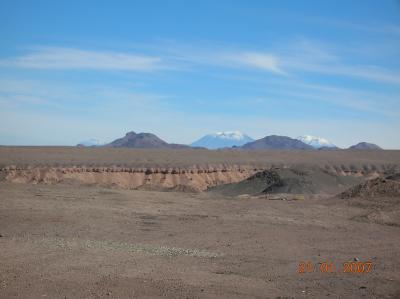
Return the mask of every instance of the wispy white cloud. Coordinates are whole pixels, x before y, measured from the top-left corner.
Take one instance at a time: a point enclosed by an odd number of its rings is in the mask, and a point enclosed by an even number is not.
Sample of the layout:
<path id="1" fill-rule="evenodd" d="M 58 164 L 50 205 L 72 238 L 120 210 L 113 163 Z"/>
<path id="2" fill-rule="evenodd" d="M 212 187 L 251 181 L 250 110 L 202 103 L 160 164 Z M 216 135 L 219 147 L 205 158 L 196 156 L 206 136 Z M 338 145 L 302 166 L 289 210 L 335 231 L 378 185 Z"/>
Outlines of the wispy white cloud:
<path id="1" fill-rule="evenodd" d="M 79 141 L 92 137 L 96 137 L 102 140 L 110 141 L 130 130 L 141 131 L 149 131 L 158 134 L 160 130 L 177 132 L 177 127 L 171 127 L 172 112 L 163 103 L 168 96 L 159 94 L 142 92 L 127 86 L 123 83 L 113 84 L 95 84 L 91 83 L 75 85 L 61 82 L 34 80 L 0 79 L 0 144 L 41 144 L 76 145 Z M 181 129 L 184 124 L 180 124 Z"/>
<path id="2" fill-rule="evenodd" d="M 254 96 L 246 97 L 239 97 L 235 99 L 229 99 L 230 106 L 236 104 L 245 107 L 251 105 L 256 110 L 263 109 L 261 104 L 273 103 L 280 102 L 284 103 L 300 101 L 305 103 L 310 102 L 318 102 L 345 108 L 360 112 L 366 112 L 377 117 L 390 117 L 391 119 L 400 117 L 400 103 L 398 94 L 395 92 L 375 91 L 368 88 L 364 89 L 348 88 L 335 84 L 331 85 L 327 84 L 320 84 L 312 80 L 303 80 L 293 76 L 277 77 L 269 78 L 255 77 L 251 75 L 243 76 L 223 76 L 221 78 L 243 82 L 240 84 L 246 84 L 248 91 Z M 257 109 L 253 106 L 257 104 Z"/>
<path id="3" fill-rule="evenodd" d="M 85 84 L 72 85 L 68 83 L 42 80 L 24 80 L 12 79 L 6 80 L 0 79 L 0 110 L 7 111 L 48 111 L 45 113 L 52 114 L 67 115 L 71 117 L 87 116 L 88 114 L 99 115 L 114 118 L 119 115 L 129 118 L 129 114 L 135 113 L 134 119 L 139 119 L 139 115 L 144 118 L 157 112 L 165 108 L 164 101 L 170 97 L 159 94 L 147 92 L 142 92 L 130 86 L 126 86 L 123 82 L 116 84 L 95 84 L 91 83 Z M 0 116 L 0 126 L 4 123 Z M 136 113 L 136 111 L 141 111 L 141 113 Z"/>
<path id="4" fill-rule="evenodd" d="M 381 116 L 395 118 L 400 117 L 400 105 L 398 96 L 393 96 L 365 90 L 361 90 L 346 88 L 341 88 L 334 86 L 296 82 L 283 82 L 279 83 L 275 83 L 275 89 L 268 88 L 268 91 L 281 96 L 285 96 L 292 99 L 301 99 L 307 101 L 315 101 L 328 103 L 337 106 L 345 108 L 349 108 L 356 111 L 372 113 L 376 116 Z"/>
<path id="5" fill-rule="evenodd" d="M 364 63 L 361 57 L 357 56 L 357 53 L 353 53 L 336 45 L 330 45 L 311 40 L 303 39 L 292 44 L 291 47 L 296 50 L 281 50 L 280 61 L 281 67 L 291 73 L 301 72 L 350 78 L 390 84 L 400 84 L 400 72 L 389 69 L 382 65 L 376 65 L 369 63 Z M 353 60 L 358 62 L 349 62 Z"/>
<path id="6" fill-rule="evenodd" d="M 161 56 L 177 68 L 181 70 L 192 70 L 198 67 L 211 66 L 227 69 L 247 69 L 260 70 L 277 74 L 285 74 L 285 71 L 281 68 L 279 56 L 269 51 L 255 51 L 216 42 L 210 43 L 205 43 L 185 44 L 173 42 L 166 42 L 157 48 Z M 154 51 L 154 47 L 151 49 Z"/>
<path id="7" fill-rule="evenodd" d="M 334 45 L 320 41 L 301 38 L 291 42 L 285 42 L 269 48 L 247 50 L 242 47 L 238 47 L 227 45 L 203 45 L 199 44 L 193 45 L 187 44 L 187 45 L 168 43 L 161 48 L 163 52 L 161 56 L 175 64 L 187 65 L 182 70 L 194 69 L 204 66 L 213 66 L 226 69 L 258 70 L 278 75 L 294 75 L 302 73 L 319 74 L 322 76 L 331 76 L 344 77 L 381 83 L 396 84 L 400 84 L 400 72 L 388 68 L 381 64 L 377 65 L 372 64 L 361 57 L 355 50 L 340 46 L 336 44 Z"/>
<path id="8" fill-rule="evenodd" d="M 266 53 L 252 52 L 238 52 L 240 53 L 221 55 L 221 59 L 231 64 L 231 66 L 253 68 L 271 72 L 281 74 L 285 73 L 281 68 L 279 64 L 279 60 L 277 56 L 270 54 Z"/>
<path id="9" fill-rule="evenodd" d="M 383 36 L 385 35 L 390 36 L 396 36 L 400 35 L 400 26 L 392 23 L 378 23 L 373 20 L 368 23 L 358 23 L 341 19 L 340 20 L 336 19 L 329 19 L 325 17 L 323 18 L 315 16 L 307 16 L 302 19 L 303 21 L 308 22 L 314 23 L 318 26 L 327 26 L 347 30 L 363 32 L 370 34 L 373 34 Z"/>
<path id="10" fill-rule="evenodd" d="M 72 48 L 52 47 L 42 47 L 36 49 L 31 53 L 14 58 L 0 61 L 0 65 L 24 68 L 43 69 L 65 69 L 76 70 L 80 69 L 101 70 L 143 71 L 151 71 L 160 69 L 164 67 L 161 58 L 152 56 L 130 54 L 117 52 L 105 51 L 90 51 Z"/>
<path id="11" fill-rule="evenodd" d="M 95 70 L 113 70 L 143 72 L 162 70 L 176 70 L 185 71 L 204 66 L 214 66 L 226 69 L 240 69 L 257 70 L 279 75 L 294 75 L 298 72 L 315 73 L 332 76 L 339 76 L 392 84 L 400 84 L 400 73 L 386 68 L 382 66 L 344 62 L 336 48 L 332 49 L 319 42 L 302 39 L 302 40 L 273 49 L 250 51 L 238 48 L 229 51 L 227 45 L 214 48 L 207 48 L 186 46 L 180 47 L 159 47 L 159 51 L 153 50 L 154 55 L 141 55 L 111 51 L 92 51 L 75 48 L 55 47 L 44 47 L 34 48 L 32 52 L 12 58 L 0 60 L 0 65 L 20 68 L 78 70 L 82 69 Z"/>
<path id="12" fill-rule="evenodd" d="M 372 66 L 364 65 L 350 65 L 339 62 L 333 63 L 316 63 L 297 60 L 289 59 L 283 64 L 288 68 L 294 71 L 301 71 L 329 75 L 342 76 L 346 77 L 355 78 L 384 83 L 393 84 L 400 84 L 400 73 L 392 71 L 382 67 L 371 65 Z"/>

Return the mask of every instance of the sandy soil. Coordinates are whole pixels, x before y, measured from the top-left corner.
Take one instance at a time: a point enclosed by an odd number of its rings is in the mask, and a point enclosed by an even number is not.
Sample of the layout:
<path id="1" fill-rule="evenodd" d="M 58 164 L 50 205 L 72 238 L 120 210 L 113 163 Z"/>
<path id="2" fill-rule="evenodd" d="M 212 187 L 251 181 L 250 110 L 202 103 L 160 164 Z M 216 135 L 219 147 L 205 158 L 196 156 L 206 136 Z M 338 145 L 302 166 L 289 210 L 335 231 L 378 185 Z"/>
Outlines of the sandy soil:
<path id="1" fill-rule="evenodd" d="M 345 170 L 357 169 L 390 170 L 400 165 L 400 150 L 356 151 L 345 150 L 329 151 L 242 151 L 228 150 L 220 151 L 198 150 L 174 150 L 111 148 L 88 148 L 66 147 L 0 147 L 0 167 L 12 165 L 23 166 L 91 166 L 95 165 L 104 166 L 131 167 L 135 168 L 144 167 L 175 169 L 182 167 L 208 168 L 210 167 L 223 168 L 239 166 L 246 167 L 268 168 L 272 166 L 311 165 L 332 167 Z"/>
<path id="2" fill-rule="evenodd" d="M 393 174 L 400 170 L 400 151 L 264 151 L 148 150 L 57 147 L 0 147 L 0 298 L 278 298 L 400 298 L 400 274 L 397 270 L 400 262 L 400 197 L 387 197 L 342 198 L 334 195 L 367 179 Z M 343 273 L 343 262 L 372 262 L 372 270 L 368 273 Z M 298 273 L 300 262 L 311 262 L 314 267 L 312 273 Z M 321 273 L 319 263 L 332 263 L 332 273 Z M 142 191 L 154 188 L 185 191 L 181 192 Z M 190 190 L 206 190 L 211 186 L 218 186 L 207 192 L 189 193 Z M 266 168 L 262 175 L 252 175 Z M 120 188 L 135 188 L 144 190 L 125 190 Z M 271 176 L 270 169 L 280 176 Z"/>
<path id="3" fill-rule="evenodd" d="M 226 197 L 210 193 L 188 193 L 118 190 L 60 184 L 55 185 L 13 184 L 0 181 L 0 298 L 260 298 L 400 298 L 400 250 L 400 225 L 376 221 L 370 213 L 379 213 L 383 217 L 397 206 L 399 201 L 391 199 L 389 206 L 381 210 L 379 205 L 364 204 L 362 200 L 354 201 L 336 198 L 320 198 L 283 201 L 252 197 Z M 298 274 L 298 266 L 301 261 L 332 262 L 337 266 L 355 259 L 374 263 L 371 273 L 356 274 L 339 272 L 329 273 L 317 272 Z"/>

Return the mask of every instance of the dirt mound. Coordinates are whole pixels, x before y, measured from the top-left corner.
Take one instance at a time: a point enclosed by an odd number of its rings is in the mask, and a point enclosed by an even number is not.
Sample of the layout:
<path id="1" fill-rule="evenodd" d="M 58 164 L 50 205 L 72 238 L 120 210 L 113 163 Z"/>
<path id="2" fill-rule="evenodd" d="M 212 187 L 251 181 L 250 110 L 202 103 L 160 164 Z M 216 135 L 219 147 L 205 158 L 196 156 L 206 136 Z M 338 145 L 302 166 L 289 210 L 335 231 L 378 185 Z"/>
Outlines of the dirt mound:
<path id="1" fill-rule="evenodd" d="M 385 178 L 381 177 L 367 181 L 347 190 L 339 195 L 340 198 L 347 199 L 347 204 L 351 206 L 355 206 L 364 210 L 365 212 L 353 218 L 353 220 L 364 222 L 377 223 L 377 224 L 400 227 L 400 173 L 392 175 Z"/>
<path id="2" fill-rule="evenodd" d="M 400 173 L 398 173 L 385 177 L 390 180 L 400 181 Z"/>
<path id="3" fill-rule="evenodd" d="M 339 195 L 340 198 L 370 197 L 382 197 L 380 196 L 389 197 L 400 197 L 400 173 L 383 178 L 378 178 L 370 180 L 349 189 Z"/>
<path id="4" fill-rule="evenodd" d="M 332 172 L 320 168 L 299 167 L 295 168 L 278 168 L 262 171 L 257 173 L 243 181 L 215 187 L 209 190 L 231 196 L 236 196 L 246 194 L 253 195 L 269 193 L 311 194 L 323 193 L 332 194 L 336 194 L 345 189 L 362 181 L 362 177 L 346 176 L 340 176 Z"/>
<path id="5" fill-rule="evenodd" d="M 208 189 L 212 192 L 221 193 L 225 195 L 233 196 L 245 194 L 256 194 L 264 192 L 268 188 L 272 186 L 279 186 L 283 183 L 279 174 L 275 171 L 266 170 L 259 172 L 252 176 L 240 182 L 228 184 L 223 185 Z"/>

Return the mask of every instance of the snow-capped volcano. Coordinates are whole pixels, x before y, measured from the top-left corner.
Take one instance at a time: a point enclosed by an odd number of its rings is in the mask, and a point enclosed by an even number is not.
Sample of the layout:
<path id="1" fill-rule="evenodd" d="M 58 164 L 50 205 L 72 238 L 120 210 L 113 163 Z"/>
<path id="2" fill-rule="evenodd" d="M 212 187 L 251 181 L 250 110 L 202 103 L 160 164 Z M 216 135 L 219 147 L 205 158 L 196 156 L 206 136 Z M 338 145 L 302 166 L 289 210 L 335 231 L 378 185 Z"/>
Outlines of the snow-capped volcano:
<path id="1" fill-rule="evenodd" d="M 250 137 L 244 134 L 239 131 L 228 131 L 224 132 L 218 132 L 214 134 L 210 134 L 214 137 L 225 139 L 228 139 L 241 140 L 245 138 L 249 138 L 252 139 Z"/>
<path id="2" fill-rule="evenodd" d="M 240 146 L 252 141 L 254 140 L 247 135 L 242 133 L 238 131 L 226 131 L 224 132 L 218 132 L 213 134 L 209 134 L 192 143 L 191 146 L 204 147 L 210 149 L 216 149 L 220 148 L 236 146 Z"/>
<path id="3" fill-rule="evenodd" d="M 309 135 L 305 135 L 297 138 L 299 140 L 317 149 L 325 147 L 330 148 L 336 148 L 336 145 L 325 139 L 320 137 L 317 137 Z"/>

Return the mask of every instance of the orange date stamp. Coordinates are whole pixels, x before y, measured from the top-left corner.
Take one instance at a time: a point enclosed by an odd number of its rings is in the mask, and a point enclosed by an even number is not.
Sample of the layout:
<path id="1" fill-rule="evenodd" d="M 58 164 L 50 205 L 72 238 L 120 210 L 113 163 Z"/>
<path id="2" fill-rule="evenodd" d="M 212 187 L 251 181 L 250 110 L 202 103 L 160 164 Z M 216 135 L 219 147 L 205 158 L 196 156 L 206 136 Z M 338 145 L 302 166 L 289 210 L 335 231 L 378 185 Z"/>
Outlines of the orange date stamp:
<path id="1" fill-rule="evenodd" d="M 298 265 L 298 273 L 301 274 L 318 272 L 321 273 L 342 273 L 363 274 L 370 273 L 373 269 L 373 263 L 369 261 L 363 262 L 359 261 L 355 262 L 345 262 L 338 265 L 334 263 L 329 261 L 325 262 L 314 263 L 310 261 L 301 261 Z"/>

